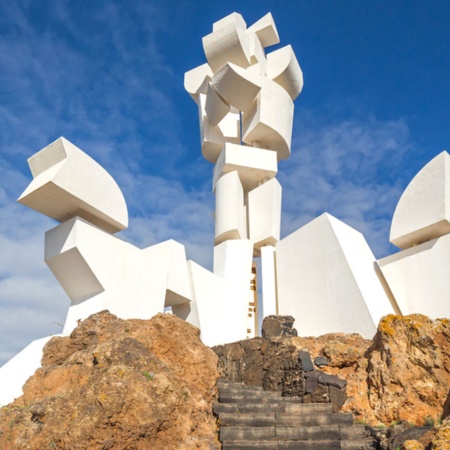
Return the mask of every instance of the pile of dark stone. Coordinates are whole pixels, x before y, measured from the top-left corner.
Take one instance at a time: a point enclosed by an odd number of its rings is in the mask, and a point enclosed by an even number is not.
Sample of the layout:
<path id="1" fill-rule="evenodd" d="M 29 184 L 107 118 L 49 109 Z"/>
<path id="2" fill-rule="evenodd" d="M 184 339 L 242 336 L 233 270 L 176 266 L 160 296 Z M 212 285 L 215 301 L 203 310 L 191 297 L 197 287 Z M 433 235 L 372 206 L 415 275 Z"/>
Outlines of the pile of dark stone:
<path id="1" fill-rule="evenodd" d="M 260 386 L 267 391 L 281 391 L 283 397 L 299 397 L 303 403 L 332 403 L 334 412 L 339 411 L 347 398 L 346 389 L 347 381 L 323 372 L 321 368 L 328 365 L 326 357 L 319 357 L 312 361 L 310 354 L 306 351 L 300 351 L 292 345 L 287 344 L 284 338 L 291 336 L 297 336 L 297 330 L 293 328 L 294 320 L 293 316 L 269 316 L 264 319 L 262 327 L 262 337 L 214 347 L 213 349 L 219 357 L 219 368 L 222 377 L 226 380 L 242 383 L 252 386 Z"/>

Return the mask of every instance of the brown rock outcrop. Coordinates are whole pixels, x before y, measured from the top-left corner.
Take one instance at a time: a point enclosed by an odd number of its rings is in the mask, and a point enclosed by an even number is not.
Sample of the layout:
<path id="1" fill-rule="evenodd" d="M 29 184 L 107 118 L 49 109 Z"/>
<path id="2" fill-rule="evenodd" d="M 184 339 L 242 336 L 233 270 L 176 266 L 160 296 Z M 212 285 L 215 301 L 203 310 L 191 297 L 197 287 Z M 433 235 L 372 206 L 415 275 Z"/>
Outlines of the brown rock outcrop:
<path id="1" fill-rule="evenodd" d="M 216 421 L 212 413 L 211 404 L 216 395 L 216 383 L 218 376 L 216 355 L 199 341 L 199 330 L 173 315 L 160 314 L 149 320 L 121 320 L 106 311 L 92 316 L 80 324 L 70 337 L 54 338 L 45 347 L 42 367 L 26 383 L 23 396 L 0 410 L 0 448 L 4 450 L 15 449 L 153 449 L 219 449 Z"/>
<path id="2" fill-rule="evenodd" d="M 304 385 L 299 372 L 301 368 L 298 361 L 299 351 L 307 350 L 313 361 L 318 357 L 325 356 L 328 365 L 320 366 L 320 370 L 347 380 L 346 391 L 348 398 L 341 410 L 354 413 L 356 419 L 374 425 L 382 423 L 388 425 L 395 421 L 403 420 L 419 425 L 437 423 L 450 409 L 448 397 L 450 385 L 450 321 L 446 319 L 433 320 L 421 315 L 402 316 L 390 315 L 381 320 L 376 335 L 372 341 L 364 339 L 358 334 L 330 334 L 316 338 L 288 336 L 257 338 L 214 348 L 219 357 L 219 368 L 223 377 L 233 380 L 262 386 L 269 390 L 281 390 L 286 395 L 302 395 Z"/>

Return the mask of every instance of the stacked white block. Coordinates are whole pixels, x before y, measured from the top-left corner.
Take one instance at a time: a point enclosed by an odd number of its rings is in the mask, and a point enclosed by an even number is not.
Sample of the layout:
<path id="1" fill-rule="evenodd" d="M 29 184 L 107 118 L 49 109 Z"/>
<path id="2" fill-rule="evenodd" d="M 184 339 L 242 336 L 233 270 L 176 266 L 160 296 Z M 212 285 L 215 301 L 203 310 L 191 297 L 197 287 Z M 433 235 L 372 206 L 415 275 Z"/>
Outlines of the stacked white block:
<path id="1" fill-rule="evenodd" d="M 444 151 L 427 164 L 412 180 L 400 198 L 394 214 L 391 226 L 391 242 L 404 250 L 380 260 L 379 265 L 394 298 L 402 314 L 422 313 L 434 318 L 450 316 L 450 155 Z"/>
<path id="2" fill-rule="evenodd" d="M 395 312 L 378 278 L 374 265 L 374 257 L 362 234 L 335 218 L 325 213 L 282 240 L 276 246 L 276 263 L 278 294 L 278 313 L 284 315 L 292 315 L 296 320 L 296 327 L 300 336 L 316 336 L 333 332 L 359 333 L 367 338 L 372 338 L 381 316 Z"/>
<path id="3" fill-rule="evenodd" d="M 128 213 L 124 198 L 116 182 L 100 165 L 77 147 L 62 137 L 57 140 L 31 157 L 28 161 L 34 179 L 20 197 L 19 202 L 45 215 L 62 222 L 77 216 L 81 217 L 106 231 L 114 233 L 128 227 Z"/>

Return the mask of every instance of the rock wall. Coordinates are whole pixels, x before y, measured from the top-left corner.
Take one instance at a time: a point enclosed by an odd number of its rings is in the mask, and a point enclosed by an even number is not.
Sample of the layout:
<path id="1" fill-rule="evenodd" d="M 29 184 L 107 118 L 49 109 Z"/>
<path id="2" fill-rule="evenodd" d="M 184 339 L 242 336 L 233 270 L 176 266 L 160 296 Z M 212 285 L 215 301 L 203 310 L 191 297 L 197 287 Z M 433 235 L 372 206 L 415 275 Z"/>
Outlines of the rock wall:
<path id="1" fill-rule="evenodd" d="M 219 449 L 216 420 L 212 412 L 212 401 L 217 396 L 216 385 L 218 376 L 216 355 L 199 340 L 199 330 L 173 315 L 160 314 L 149 320 L 120 320 L 106 311 L 92 316 L 80 324 L 69 337 L 54 338 L 45 347 L 42 367 L 28 381 L 24 387 L 24 395 L 0 410 L 0 448 L 4 450 L 15 449 L 163 449 Z"/>

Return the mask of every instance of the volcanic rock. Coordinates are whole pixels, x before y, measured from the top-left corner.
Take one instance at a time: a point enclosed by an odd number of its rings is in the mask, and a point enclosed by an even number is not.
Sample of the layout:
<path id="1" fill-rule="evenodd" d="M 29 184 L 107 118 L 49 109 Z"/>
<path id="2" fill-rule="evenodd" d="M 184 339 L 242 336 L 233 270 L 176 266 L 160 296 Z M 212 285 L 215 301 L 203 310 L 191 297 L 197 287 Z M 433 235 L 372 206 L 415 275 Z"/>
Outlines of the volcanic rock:
<path id="1" fill-rule="evenodd" d="M 27 449 L 100 449 L 104 450 L 133 449 L 219 449 L 216 420 L 213 415 L 211 405 L 217 394 L 215 386 L 218 378 L 217 358 L 213 351 L 202 344 L 199 338 L 199 330 L 173 315 L 159 314 L 149 320 L 122 320 L 105 311 L 86 319 L 67 337 L 53 338 L 45 347 L 42 365 L 24 386 L 24 395 L 11 404 L 0 409 L 0 448 L 4 450 Z"/>

